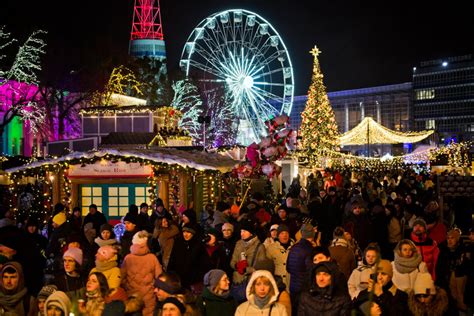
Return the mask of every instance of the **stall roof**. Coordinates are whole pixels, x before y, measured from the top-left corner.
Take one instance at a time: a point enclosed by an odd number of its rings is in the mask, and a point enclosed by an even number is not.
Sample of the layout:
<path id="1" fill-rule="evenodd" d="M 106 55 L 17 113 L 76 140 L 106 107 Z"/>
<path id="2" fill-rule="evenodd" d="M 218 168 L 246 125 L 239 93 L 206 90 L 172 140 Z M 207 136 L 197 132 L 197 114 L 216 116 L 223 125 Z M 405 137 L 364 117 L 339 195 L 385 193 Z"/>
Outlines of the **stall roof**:
<path id="1" fill-rule="evenodd" d="M 163 163 L 196 169 L 201 171 L 208 170 L 216 170 L 222 172 L 229 172 L 237 162 L 231 158 L 215 153 L 211 153 L 195 150 L 181 150 L 174 148 L 133 149 L 133 150 L 104 149 L 95 151 L 81 152 L 74 152 L 67 155 L 56 158 L 51 158 L 4 170 L 8 173 L 13 173 L 25 170 L 39 168 L 48 164 L 54 164 L 79 159 L 88 159 L 105 157 L 106 155 L 126 157 L 134 157 L 152 162 Z"/>

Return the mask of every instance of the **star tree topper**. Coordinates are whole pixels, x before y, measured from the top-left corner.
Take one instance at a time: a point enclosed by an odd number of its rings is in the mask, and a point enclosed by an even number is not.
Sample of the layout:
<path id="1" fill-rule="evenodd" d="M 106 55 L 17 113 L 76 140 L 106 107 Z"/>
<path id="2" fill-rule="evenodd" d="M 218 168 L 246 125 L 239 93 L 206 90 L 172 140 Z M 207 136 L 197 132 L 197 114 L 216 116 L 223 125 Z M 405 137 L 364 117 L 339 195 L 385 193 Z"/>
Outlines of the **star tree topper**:
<path id="1" fill-rule="evenodd" d="M 316 45 L 315 45 L 311 51 L 310 50 L 310 54 L 311 54 L 315 57 L 313 58 L 317 58 L 319 55 L 320 54 L 323 52 L 319 50 Z"/>

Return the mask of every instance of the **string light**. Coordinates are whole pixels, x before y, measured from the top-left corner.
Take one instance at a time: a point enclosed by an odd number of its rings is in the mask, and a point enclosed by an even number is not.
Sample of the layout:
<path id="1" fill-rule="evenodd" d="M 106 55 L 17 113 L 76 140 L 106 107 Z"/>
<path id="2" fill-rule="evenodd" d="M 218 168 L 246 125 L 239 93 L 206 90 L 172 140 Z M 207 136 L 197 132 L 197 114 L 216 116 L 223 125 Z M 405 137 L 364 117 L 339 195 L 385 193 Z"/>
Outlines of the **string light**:
<path id="1" fill-rule="evenodd" d="M 402 132 L 391 130 L 377 123 L 370 117 L 365 117 L 358 125 L 351 130 L 343 134 L 340 138 L 341 145 L 355 145 L 380 144 L 415 143 L 421 141 L 435 132 L 432 130 L 417 132 Z"/>

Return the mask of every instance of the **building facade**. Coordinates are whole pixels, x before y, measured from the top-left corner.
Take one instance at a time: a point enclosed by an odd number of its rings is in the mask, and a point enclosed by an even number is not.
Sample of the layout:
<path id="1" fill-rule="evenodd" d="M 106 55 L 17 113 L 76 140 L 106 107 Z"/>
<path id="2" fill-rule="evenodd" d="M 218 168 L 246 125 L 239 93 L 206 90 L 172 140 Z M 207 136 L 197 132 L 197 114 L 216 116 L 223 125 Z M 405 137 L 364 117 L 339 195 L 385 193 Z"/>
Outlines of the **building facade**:
<path id="1" fill-rule="evenodd" d="M 413 68 L 413 88 L 414 92 L 413 111 L 414 128 L 417 130 L 430 129 L 435 129 L 441 143 L 448 143 L 452 140 L 458 141 L 467 140 L 474 140 L 474 62 L 473 55 L 466 55 L 455 57 L 421 62 L 418 66 Z"/>
<path id="2" fill-rule="evenodd" d="M 390 129 L 398 131 L 409 131 L 414 129 L 411 123 L 412 91 L 412 83 L 408 82 L 406 83 L 374 87 L 333 92 L 327 94 L 333 109 L 340 133 L 344 133 L 350 130 L 360 123 L 366 117 L 371 117 L 377 122 Z M 290 126 L 294 129 L 299 129 L 301 122 L 301 114 L 304 110 L 307 96 L 298 96 L 294 98 L 293 110 L 290 117 Z M 386 153 L 392 153 L 392 146 L 371 146 L 376 152 L 370 154 L 382 155 Z M 357 152 L 359 149 L 355 148 L 344 148 L 344 150 Z M 410 151 L 410 147 L 403 151 Z"/>

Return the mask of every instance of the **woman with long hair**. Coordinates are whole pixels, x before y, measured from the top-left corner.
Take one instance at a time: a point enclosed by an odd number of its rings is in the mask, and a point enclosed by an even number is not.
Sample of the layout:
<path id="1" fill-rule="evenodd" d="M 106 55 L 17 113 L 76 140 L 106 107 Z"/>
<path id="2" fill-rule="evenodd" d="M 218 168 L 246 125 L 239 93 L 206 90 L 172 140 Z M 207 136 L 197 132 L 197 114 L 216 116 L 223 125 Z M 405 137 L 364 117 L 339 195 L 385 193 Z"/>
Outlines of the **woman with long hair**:
<path id="1" fill-rule="evenodd" d="M 109 289 L 106 277 L 100 272 L 92 272 L 89 276 L 86 286 L 86 294 L 87 300 L 84 304 L 80 304 L 79 307 L 80 312 L 88 316 L 101 316 L 104 310 L 105 304 L 105 299 L 109 293 Z"/>
<path id="2" fill-rule="evenodd" d="M 156 220 L 155 224 L 155 228 L 153 234 L 153 240 L 157 240 L 161 251 L 162 265 L 164 270 L 166 270 L 168 265 L 169 260 L 174 243 L 175 238 L 179 233 L 178 226 L 174 223 L 170 214 L 166 213 L 165 217 L 160 217 Z"/>

